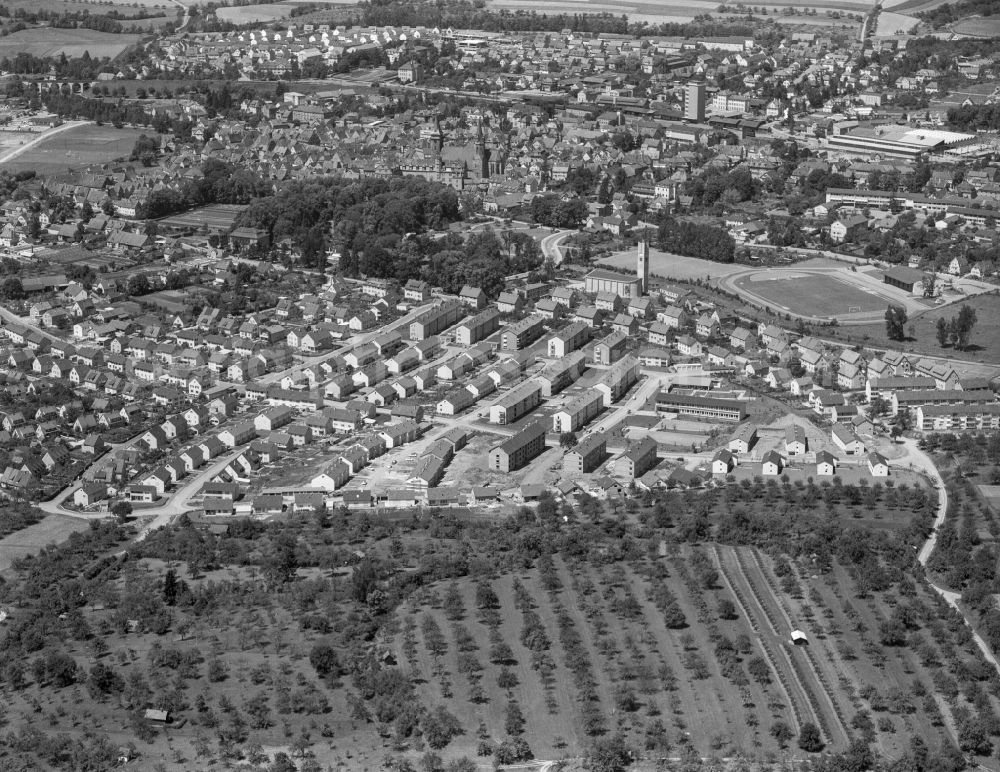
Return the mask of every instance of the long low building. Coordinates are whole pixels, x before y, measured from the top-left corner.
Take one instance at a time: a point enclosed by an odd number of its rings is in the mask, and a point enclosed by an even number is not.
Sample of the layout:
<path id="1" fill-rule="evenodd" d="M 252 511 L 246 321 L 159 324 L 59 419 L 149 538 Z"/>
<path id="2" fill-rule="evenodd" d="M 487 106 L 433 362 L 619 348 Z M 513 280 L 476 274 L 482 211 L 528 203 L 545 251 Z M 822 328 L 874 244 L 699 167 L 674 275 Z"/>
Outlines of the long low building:
<path id="1" fill-rule="evenodd" d="M 925 155 L 963 146 L 975 141 L 976 135 L 929 129 L 918 129 L 893 125 L 887 126 L 855 128 L 849 132 L 828 134 L 825 140 L 825 147 L 830 151 L 853 156 L 868 157 L 875 155 L 913 160 Z"/>
<path id="2" fill-rule="evenodd" d="M 1000 405 L 996 404 L 980 405 L 920 405 L 915 410 L 914 428 L 922 432 L 951 432 L 984 431 L 1000 429 Z"/>
<path id="3" fill-rule="evenodd" d="M 662 391 L 657 394 L 656 401 L 656 407 L 658 411 L 704 418 L 711 418 L 730 421 L 742 421 L 746 416 L 746 403 L 742 401 L 673 393 Z"/>
<path id="4" fill-rule="evenodd" d="M 892 414 L 897 415 L 901 409 L 910 410 L 922 405 L 982 405 L 996 402 L 996 395 L 990 389 L 976 389 L 972 390 L 950 389 L 944 390 L 930 389 L 928 390 L 898 391 L 893 394 L 890 401 Z"/>
<path id="5" fill-rule="evenodd" d="M 869 400 L 874 396 L 880 396 L 886 399 L 891 399 L 893 393 L 900 391 L 932 390 L 936 388 L 936 383 L 933 378 L 922 376 L 907 377 L 903 376 L 886 376 L 867 381 L 866 386 L 866 394 Z"/>

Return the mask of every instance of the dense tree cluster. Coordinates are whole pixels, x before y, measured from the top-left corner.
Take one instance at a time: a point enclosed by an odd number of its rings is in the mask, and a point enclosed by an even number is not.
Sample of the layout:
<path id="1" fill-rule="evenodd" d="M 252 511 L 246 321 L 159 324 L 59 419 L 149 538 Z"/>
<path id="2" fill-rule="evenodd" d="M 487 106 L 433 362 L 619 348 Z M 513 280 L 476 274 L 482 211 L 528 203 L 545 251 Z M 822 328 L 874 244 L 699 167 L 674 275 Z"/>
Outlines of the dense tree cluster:
<path id="1" fill-rule="evenodd" d="M 247 204 L 256 198 L 270 193 L 271 185 L 249 170 L 236 167 L 215 159 L 210 159 L 203 164 L 201 178 L 188 180 L 179 190 L 165 189 L 154 191 L 137 211 L 137 217 L 144 219 L 156 219 L 188 210 L 194 207 L 217 203 L 236 204 Z M 132 153 L 138 152 L 142 156 L 150 151 L 151 140 L 144 141 L 140 136 Z"/>
<path id="2" fill-rule="evenodd" d="M 998 9 L 994 0 L 957 0 L 957 2 L 945 3 L 921 12 L 919 15 L 921 19 L 931 25 L 935 30 L 967 17 L 977 15 L 989 18 Z"/>
<path id="3" fill-rule="evenodd" d="M 481 1 L 451 0 L 447 3 L 405 3 L 398 0 L 371 0 L 360 5 L 361 16 L 351 21 L 362 25 L 389 26 L 416 26 L 420 25 L 474 29 L 498 32 L 558 32 L 567 29 L 580 33 L 605 33 L 699 37 L 728 36 L 745 37 L 755 35 L 759 38 L 770 39 L 766 31 L 749 24 L 721 21 L 706 14 L 688 23 L 630 23 L 626 16 L 607 13 L 541 13 L 525 10 L 487 9 Z"/>
<path id="4" fill-rule="evenodd" d="M 537 222 L 548 227 L 565 228 L 578 228 L 587 217 L 588 210 L 586 201 L 579 197 L 573 197 L 565 200 L 557 194 L 544 194 L 534 198 L 528 208 L 528 214 Z"/>
<path id="5" fill-rule="evenodd" d="M 742 167 L 729 171 L 712 169 L 685 182 L 685 193 L 692 196 L 692 207 L 710 207 L 719 202 L 728 205 L 732 205 L 751 200 L 758 187 L 747 168 Z"/>
<path id="6" fill-rule="evenodd" d="M 959 310 L 958 314 L 948 319 L 941 317 L 936 321 L 936 336 L 940 345 L 944 346 L 950 342 L 956 349 L 963 350 L 968 348 L 972 331 L 977 321 L 977 316 L 974 308 L 964 303 Z"/>
<path id="7" fill-rule="evenodd" d="M 971 104 L 950 108 L 947 115 L 948 123 L 957 128 L 972 131 L 994 131 L 1000 128 L 1000 105 L 991 103 L 987 104 Z"/>
<path id="8" fill-rule="evenodd" d="M 906 335 L 905 327 L 908 320 L 907 312 L 902 305 L 890 304 L 887 309 L 884 316 L 886 324 L 886 335 L 891 340 L 901 341 L 905 339 Z"/>
<path id="9" fill-rule="evenodd" d="M 735 252 L 735 242 L 725 229 L 678 219 L 665 214 L 660 220 L 658 230 L 658 245 L 660 249 L 676 254 L 724 263 L 734 262 Z"/>
<path id="10" fill-rule="evenodd" d="M 498 294 L 507 275 L 537 270 L 542 264 L 537 244 L 530 236 L 508 231 L 497 234 L 490 230 L 471 233 L 467 239 L 453 232 L 437 238 L 425 232 L 442 228 L 459 218 L 458 201 L 454 189 L 416 177 L 353 181 L 331 178 L 292 183 L 272 195 L 254 201 L 239 223 L 267 231 L 272 245 L 288 237 L 301 251 L 305 265 L 324 267 L 327 248 L 341 252 L 339 267 L 344 274 L 393 278 L 401 282 L 417 277 L 454 293 L 466 284 L 482 287 L 489 296 Z"/>

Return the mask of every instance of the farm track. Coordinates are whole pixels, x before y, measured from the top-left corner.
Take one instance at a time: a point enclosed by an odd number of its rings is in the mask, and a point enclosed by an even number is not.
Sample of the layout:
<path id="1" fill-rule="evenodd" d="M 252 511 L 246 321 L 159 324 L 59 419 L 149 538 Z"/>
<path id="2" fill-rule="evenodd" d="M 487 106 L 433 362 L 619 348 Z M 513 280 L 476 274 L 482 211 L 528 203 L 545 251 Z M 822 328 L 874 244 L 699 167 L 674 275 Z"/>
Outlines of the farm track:
<path id="1" fill-rule="evenodd" d="M 781 658 L 791 673 L 793 681 L 809 707 L 816 725 L 824 737 L 828 745 L 836 739 L 832 733 L 827 717 L 816 694 L 817 679 L 800 663 L 795 651 L 790 651 L 784 644 L 786 634 L 780 632 L 778 626 L 779 620 L 773 595 L 770 590 L 762 591 L 753 579 L 744 557 L 739 549 L 735 548 L 732 552 L 742 579 L 757 607 L 766 620 L 774 639 L 772 643 L 781 651 Z M 771 594 L 770 603 L 766 598 Z"/>
<path id="2" fill-rule="evenodd" d="M 801 652 L 809 666 L 815 679 L 820 685 L 830 708 L 835 715 L 845 741 L 849 741 L 850 737 L 847 718 L 836 698 L 836 691 L 831 687 L 825 674 L 817 661 L 811 643 L 803 647 L 796 647 L 790 657 L 794 657 L 795 653 Z M 757 549 L 750 549 L 751 554 L 758 572 L 765 582 L 770 592 L 771 597 L 776 601 L 780 612 L 786 623 L 789 631 L 794 627 L 784 601 L 784 597 L 777 587 L 773 577 L 763 562 Z"/>
<path id="3" fill-rule="evenodd" d="M 732 578 L 719 545 L 712 545 L 720 572 L 727 586 L 732 593 L 743 616 L 752 629 L 769 666 L 792 714 L 796 735 L 800 731 L 803 721 L 801 709 L 792 695 L 792 689 L 787 681 L 787 677 L 778 664 L 771 647 L 761 633 L 760 627 L 755 617 L 750 610 L 750 604 L 737 584 Z"/>

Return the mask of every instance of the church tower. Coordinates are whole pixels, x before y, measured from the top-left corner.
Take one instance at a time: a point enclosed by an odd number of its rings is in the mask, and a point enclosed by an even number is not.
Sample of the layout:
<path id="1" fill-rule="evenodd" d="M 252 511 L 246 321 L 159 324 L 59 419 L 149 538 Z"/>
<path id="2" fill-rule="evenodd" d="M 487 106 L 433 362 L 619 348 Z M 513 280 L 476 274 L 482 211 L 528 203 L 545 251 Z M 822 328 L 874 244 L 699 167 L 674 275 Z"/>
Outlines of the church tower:
<path id="1" fill-rule="evenodd" d="M 435 113 L 435 134 L 434 138 L 435 146 L 435 150 L 438 155 L 441 153 L 444 145 L 444 134 L 440 122 L 440 116 Z"/>
<path id="2" fill-rule="evenodd" d="M 637 268 L 637 277 L 640 281 L 639 290 L 639 295 L 642 296 L 648 294 L 649 280 L 649 251 L 648 244 L 645 239 L 641 239 L 638 245 Z"/>
<path id="3" fill-rule="evenodd" d="M 478 178 L 484 180 L 489 179 L 490 173 L 488 164 L 489 160 L 489 154 L 486 147 L 486 141 L 482 123 L 477 126 L 475 149 L 475 173 Z"/>

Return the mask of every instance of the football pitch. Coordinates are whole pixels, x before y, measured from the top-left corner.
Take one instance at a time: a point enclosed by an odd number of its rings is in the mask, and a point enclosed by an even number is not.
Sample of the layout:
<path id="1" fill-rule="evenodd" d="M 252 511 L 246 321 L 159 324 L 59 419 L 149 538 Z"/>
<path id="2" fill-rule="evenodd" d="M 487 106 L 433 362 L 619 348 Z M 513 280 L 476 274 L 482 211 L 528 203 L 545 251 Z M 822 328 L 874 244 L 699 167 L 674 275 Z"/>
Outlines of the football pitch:
<path id="1" fill-rule="evenodd" d="M 860 288 L 831 275 L 819 274 L 804 274 L 791 272 L 787 275 L 762 272 L 739 278 L 736 283 L 741 289 L 770 305 L 774 309 L 812 317 L 828 317 L 875 312 L 884 309 L 888 302 L 886 297 Z"/>

